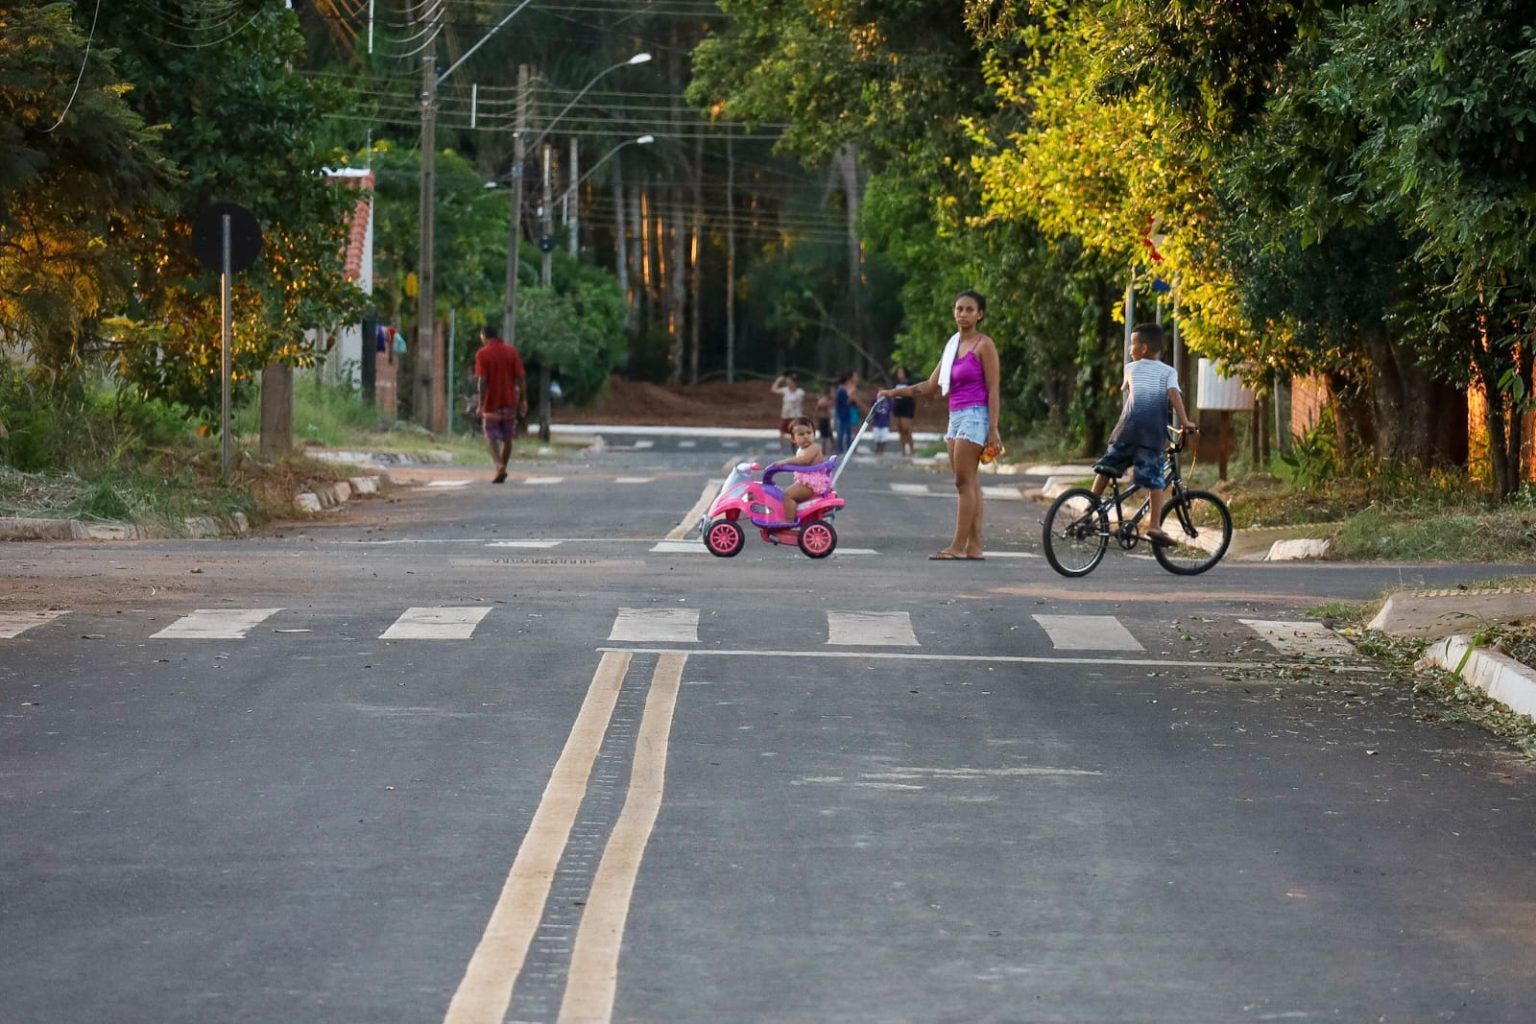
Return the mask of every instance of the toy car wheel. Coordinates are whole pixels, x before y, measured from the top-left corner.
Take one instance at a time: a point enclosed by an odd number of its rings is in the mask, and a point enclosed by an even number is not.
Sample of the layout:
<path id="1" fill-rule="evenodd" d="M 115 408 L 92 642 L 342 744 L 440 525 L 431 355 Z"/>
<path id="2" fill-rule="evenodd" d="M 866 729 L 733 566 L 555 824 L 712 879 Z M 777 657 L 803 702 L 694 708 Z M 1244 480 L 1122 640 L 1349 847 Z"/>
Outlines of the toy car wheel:
<path id="1" fill-rule="evenodd" d="M 798 541 L 799 546 L 803 553 L 813 559 L 825 558 L 836 549 L 837 535 L 831 524 L 818 520 L 805 525 L 801 530 Z"/>
<path id="2" fill-rule="evenodd" d="M 733 521 L 722 519 L 709 524 L 705 536 L 706 546 L 711 553 L 719 557 L 731 557 L 739 553 L 744 545 L 745 537 L 743 530 Z"/>

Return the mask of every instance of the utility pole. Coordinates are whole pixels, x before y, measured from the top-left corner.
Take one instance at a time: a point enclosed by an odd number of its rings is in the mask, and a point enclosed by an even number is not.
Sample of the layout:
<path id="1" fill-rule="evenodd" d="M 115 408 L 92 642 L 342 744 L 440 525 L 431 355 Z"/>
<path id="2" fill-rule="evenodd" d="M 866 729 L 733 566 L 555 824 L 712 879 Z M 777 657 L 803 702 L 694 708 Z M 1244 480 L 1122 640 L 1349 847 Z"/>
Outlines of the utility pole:
<path id="1" fill-rule="evenodd" d="M 579 197 L 577 186 L 579 182 L 578 165 L 579 156 L 577 139 L 574 135 L 569 138 L 569 163 L 568 178 L 571 183 L 569 199 L 569 222 L 568 251 L 573 256 L 577 255 L 579 250 Z"/>
<path id="2" fill-rule="evenodd" d="M 541 285 L 546 290 L 552 288 L 552 209 L 551 146 L 544 142 L 542 149 L 542 190 L 540 247 L 543 255 L 541 278 Z M 547 443 L 550 439 L 550 365 L 547 358 L 540 358 L 540 392 L 539 399 L 540 421 L 539 438 Z"/>
<path id="3" fill-rule="evenodd" d="M 519 66 L 514 144 L 513 191 L 509 224 L 508 243 L 503 312 L 503 338 L 509 344 L 515 345 L 517 332 L 517 294 L 520 260 L 521 222 L 526 154 L 527 117 L 529 101 L 529 69 L 525 64 Z"/>
<path id="4" fill-rule="evenodd" d="M 726 271 L 726 383 L 733 383 L 735 372 L 735 297 L 736 247 L 734 205 L 734 160 L 731 134 L 728 129 L 726 136 L 727 171 L 726 190 L 727 246 Z"/>
<path id="5" fill-rule="evenodd" d="M 434 55 L 430 53 L 422 58 L 420 224 L 416 374 L 418 382 L 413 394 L 426 398 L 415 411 L 418 422 L 430 427 L 432 394 L 437 361 L 435 339 L 435 253 L 434 230 L 435 188 L 435 104 L 437 80 Z"/>

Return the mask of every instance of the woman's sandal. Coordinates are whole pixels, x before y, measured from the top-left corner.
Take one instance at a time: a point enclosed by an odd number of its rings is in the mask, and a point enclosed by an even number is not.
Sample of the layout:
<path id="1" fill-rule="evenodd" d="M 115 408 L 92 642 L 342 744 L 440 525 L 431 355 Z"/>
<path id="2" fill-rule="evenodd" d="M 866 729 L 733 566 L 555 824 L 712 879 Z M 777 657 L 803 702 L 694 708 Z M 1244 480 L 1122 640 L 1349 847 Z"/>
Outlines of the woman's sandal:
<path id="1" fill-rule="evenodd" d="M 929 556 L 929 560 L 965 560 L 966 556 L 955 554 L 951 552 L 941 550 Z"/>

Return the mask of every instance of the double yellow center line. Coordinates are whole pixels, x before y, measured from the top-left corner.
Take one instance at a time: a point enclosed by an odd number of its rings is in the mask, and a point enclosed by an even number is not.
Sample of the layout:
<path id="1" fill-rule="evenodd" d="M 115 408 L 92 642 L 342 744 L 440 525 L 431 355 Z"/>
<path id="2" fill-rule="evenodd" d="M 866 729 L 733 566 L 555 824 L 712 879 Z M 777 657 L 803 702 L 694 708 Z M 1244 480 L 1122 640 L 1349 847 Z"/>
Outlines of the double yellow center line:
<path id="1" fill-rule="evenodd" d="M 632 658 L 631 651 L 604 652 L 571 732 L 512 865 L 494 909 L 446 1014 L 445 1024 L 501 1024 L 546 903 Z M 611 1018 L 616 990 L 618 959 L 636 876 L 663 796 L 668 741 L 686 654 L 661 654 L 651 680 L 639 729 L 627 795 L 598 866 L 578 929 L 558 1020 L 563 1024 L 602 1024 Z"/>

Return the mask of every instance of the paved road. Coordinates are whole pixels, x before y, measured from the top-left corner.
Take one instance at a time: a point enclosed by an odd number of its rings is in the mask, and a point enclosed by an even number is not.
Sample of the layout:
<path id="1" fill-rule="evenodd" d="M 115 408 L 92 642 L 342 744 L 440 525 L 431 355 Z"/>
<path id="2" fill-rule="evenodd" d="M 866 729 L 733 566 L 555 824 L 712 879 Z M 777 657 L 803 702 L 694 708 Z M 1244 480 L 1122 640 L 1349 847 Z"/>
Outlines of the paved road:
<path id="1" fill-rule="evenodd" d="M 1449 722 L 1310 620 L 1309 607 L 1405 581 L 1441 585 L 1505 568 L 1228 564 L 1193 582 L 1117 552 L 1085 581 L 1056 578 L 1038 555 L 1038 513 L 1006 478 L 988 495 L 987 561 L 931 564 L 922 557 L 946 540 L 954 507 L 943 475 L 862 461 L 843 478 L 842 552 L 822 563 L 756 540 L 729 562 L 668 538 L 741 442 L 635 448 L 616 437 L 606 451 L 545 464 L 519 463 L 505 486 L 438 478 L 334 517 L 239 542 L 13 545 L 1 549 L 0 761 L 0 1023 L 105 1022 L 941 1022 L 1528 1021 L 1536 998 L 1536 861 L 1530 856 L 1536 772 L 1475 728 Z"/>

